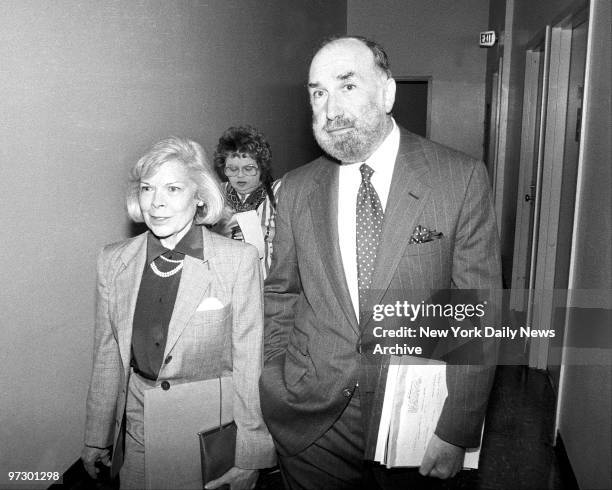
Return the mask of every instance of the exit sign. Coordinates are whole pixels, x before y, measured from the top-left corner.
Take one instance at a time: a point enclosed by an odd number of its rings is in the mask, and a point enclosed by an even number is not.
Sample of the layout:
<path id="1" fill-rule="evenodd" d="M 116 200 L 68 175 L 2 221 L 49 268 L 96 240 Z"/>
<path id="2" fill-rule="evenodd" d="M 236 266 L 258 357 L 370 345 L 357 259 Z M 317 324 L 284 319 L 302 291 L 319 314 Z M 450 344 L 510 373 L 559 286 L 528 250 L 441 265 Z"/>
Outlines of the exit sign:
<path id="1" fill-rule="evenodd" d="M 497 39 L 495 31 L 485 31 L 480 33 L 479 44 L 480 47 L 493 47 Z"/>

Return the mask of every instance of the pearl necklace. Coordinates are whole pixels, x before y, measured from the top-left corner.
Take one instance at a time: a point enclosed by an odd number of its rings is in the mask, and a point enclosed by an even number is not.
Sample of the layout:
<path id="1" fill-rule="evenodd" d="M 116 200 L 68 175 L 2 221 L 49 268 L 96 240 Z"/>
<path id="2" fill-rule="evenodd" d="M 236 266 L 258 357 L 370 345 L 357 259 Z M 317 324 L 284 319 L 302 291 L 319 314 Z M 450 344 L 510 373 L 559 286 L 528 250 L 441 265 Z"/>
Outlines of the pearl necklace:
<path id="1" fill-rule="evenodd" d="M 179 260 L 175 260 L 168 258 L 163 255 L 161 255 L 158 257 L 165 261 L 170 263 L 174 263 L 178 264 L 183 262 L 183 259 Z"/>
<path id="2" fill-rule="evenodd" d="M 150 264 L 150 267 L 155 274 L 160 277 L 165 278 L 172 276 L 179 272 L 183 267 L 183 260 L 177 261 L 168 259 L 164 259 L 170 262 L 174 262 L 179 264 L 175 268 L 169 271 L 165 272 L 160 271 L 153 260 Z"/>

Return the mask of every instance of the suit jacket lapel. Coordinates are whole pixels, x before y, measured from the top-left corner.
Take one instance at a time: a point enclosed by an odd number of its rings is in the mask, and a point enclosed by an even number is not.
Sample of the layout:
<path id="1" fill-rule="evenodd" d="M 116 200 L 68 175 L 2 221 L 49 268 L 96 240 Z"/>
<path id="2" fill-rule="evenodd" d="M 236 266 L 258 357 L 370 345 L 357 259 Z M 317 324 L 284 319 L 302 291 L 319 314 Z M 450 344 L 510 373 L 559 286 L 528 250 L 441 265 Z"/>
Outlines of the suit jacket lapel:
<path id="1" fill-rule="evenodd" d="M 372 293 L 370 306 L 379 303 L 390 282 L 408 243 L 430 190 L 424 178 L 428 171 L 426 158 L 416 137 L 402 130 L 398 153 L 394 169 L 391 186 L 386 208 L 381 239 L 377 254 L 372 282 Z M 367 324 L 373 308 L 367 307 L 368 314 L 362 323 L 362 328 Z"/>
<path id="2" fill-rule="evenodd" d="M 185 256 L 184 265 L 172 315 L 169 325 L 164 356 L 164 359 L 172 349 L 193 315 L 210 286 L 212 272 L 210 262 L 215 254 L 214 246 L 210 237 L 210 232 L 202 226 L 203 242 L 203 261 L 190 256 Z"/>
<path id="3" fill-rule="evenodd" d="M 354 331 L 359 334 L 359 327 L 350 296 L 342 263 L 338 239 L 338 186 L 339 164 L 329 161 L 315 179 L 316 183 L 313 191 L 309 197 L 309 202 L 313 226 L 315 242 L 318 254 L 317 258 L 322 262 L 336 297 L 341 305 L 342 310 Z"/>
<path id="4" fill-rule="evenodd" d="M 148 232 L 138 237 L 126 247 L 120 256 L 123 269 L 118 272 L 115 281 L 115 290 L 117 309 L 117 334 L 120 353 L 124 368 L 129 369 L 130 362 L 133 319 L 142 276 L 146 260 Z"/>

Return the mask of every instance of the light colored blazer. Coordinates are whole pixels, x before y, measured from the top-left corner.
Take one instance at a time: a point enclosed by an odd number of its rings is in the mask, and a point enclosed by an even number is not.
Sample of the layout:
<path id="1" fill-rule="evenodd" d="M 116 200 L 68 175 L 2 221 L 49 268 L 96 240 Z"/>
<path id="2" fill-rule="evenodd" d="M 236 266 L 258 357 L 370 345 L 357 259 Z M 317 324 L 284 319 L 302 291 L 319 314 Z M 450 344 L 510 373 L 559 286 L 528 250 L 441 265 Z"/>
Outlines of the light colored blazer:
<path id="1" fill-rule="evenodd" d="M 366 439 L 365 458 L 373 456 L 389 357 L 367 358 L 368 334 L 372 329 L 371 319 L 358 324 L 344 275 L 338 240 L 338 163 L 322 157 L 285 175 L 279 195 L 272 265 L 265 287 L 265 363 L 260 383 L 262 411 L 267 424 L 282 453 L 295 455 L 321 436 L 336 420 L 348 402 L 348 398 L 358 380 Z M 499 243 L 487 176 L 483 163 L 401 129 L 399 150 L 396 160 L 371 287 L 370 304 L 393 304 L 399 296 L 412 302 L 426 300 L 430 290 L 463 289 L 501 289 Z M 477 447 L 494 371 L 490 366 L 448 366 L 447 373 L 448 395 L 436 432 L 443 440 L 465 447 Z M 416 224 L 444 233 L 442 238 L 427 243 L 411 244 L 410 239 Z M 417 297 L 419 290 L 426 296 Z"/>
<path id="2" fill-rule="evenodd" d="M 273 465 L 275 460 L 273 445 L 261 415 L 257 385 L 262 363 L 262 298 L 259 262 L 255 247 L 219 236 L 202 227 L 204 260 L 186 256 L 172 317 L 169 326 L 163 363 L 157 381 L 166 380 L 171 385 L 232 374 L 234 388 L 233 411 L 238 430 L 236 449 L 236 465 L 243 468 L 259 468 Z M 114 446 L 112 473 L 117 473 L 123 461 L 122 444 L 124 435 L 123 422 L 130 369 L 130 357 L 133 319 L 142 273 L 146 260 L 148 231 L 134 238 L 106 246 L 99 255 L 97 270 L 97 296 L 93 368 L 87 403 L 85 444 L 97 447 Z M 218 298 L 223 308 L 195 311 L 206 298 Z"/>

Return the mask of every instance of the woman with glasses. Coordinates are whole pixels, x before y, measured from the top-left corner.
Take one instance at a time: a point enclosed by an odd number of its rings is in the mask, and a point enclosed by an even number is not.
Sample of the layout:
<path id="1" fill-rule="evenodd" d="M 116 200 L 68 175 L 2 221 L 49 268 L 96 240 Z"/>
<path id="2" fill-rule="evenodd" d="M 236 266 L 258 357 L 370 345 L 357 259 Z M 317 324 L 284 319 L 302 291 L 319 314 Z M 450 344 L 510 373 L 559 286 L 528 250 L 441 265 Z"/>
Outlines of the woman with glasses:
<path id="1" fill-rule="evenodd" d="M 280 185 L 280 180 L 274 181 L 271 172 L 271 153 L 270 146 L 262 132 L 251 126 L 228 128 L 220 138 L 214 156 L 215 169 L 222 180 L 227 203 L 225 216 L 213 229 L 226 236 L 251 243 L 259 249 L 263 276 L 267 276 L 270 267 L 272 252 L 272 240 L 274 236 L 274 220 L 276 208 L 276 195 Z M 250 226 L 256 216 L 258 227 Z"/>

